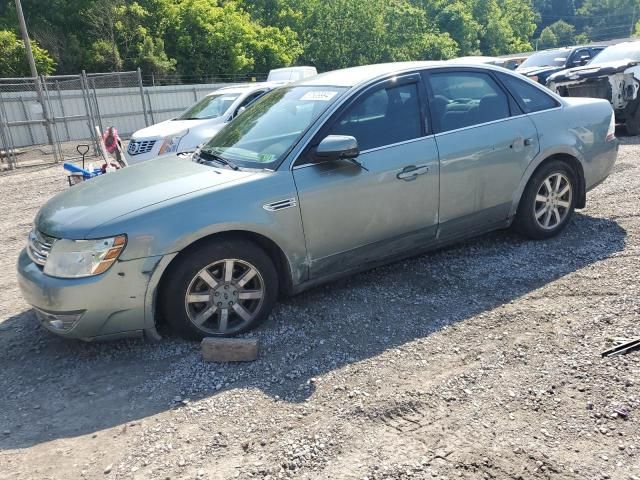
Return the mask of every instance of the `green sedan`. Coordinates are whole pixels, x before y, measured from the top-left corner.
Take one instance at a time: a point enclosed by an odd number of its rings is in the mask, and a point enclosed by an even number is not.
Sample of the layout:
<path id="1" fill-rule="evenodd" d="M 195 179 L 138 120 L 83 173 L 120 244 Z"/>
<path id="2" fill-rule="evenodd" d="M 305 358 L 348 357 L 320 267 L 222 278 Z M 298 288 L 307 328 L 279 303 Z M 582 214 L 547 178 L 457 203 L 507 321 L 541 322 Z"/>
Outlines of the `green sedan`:
<path id="1" fill-rule="evenodd" d="M 574 209 L 585 207 L 587 192 L 609 176 L 618 151 L 612 106 L 605 100 L 560 97 L 529 80 L 499 67 L 431 62 L 408 62 L 365 66 L 330 72 L 273 90 L 237 117 L 190 157 L 166 157 L 135 165 L 77 185 L 51 199 L 38 213 L 26 247 L 18 259 L 18 277 L 23 296 L 34 308 L 43 326 L 61 336 L 90 340 L 143 335 L 158 338 L 156 326 L 163 321 L 184 337 L 231 336 L 254 328 L 269 315 L 279 296 L 292 294 L 333 279 L 493 230 L 513 227 L 530 239 L 543 240 L 559 234 L 570 222 Z"/>

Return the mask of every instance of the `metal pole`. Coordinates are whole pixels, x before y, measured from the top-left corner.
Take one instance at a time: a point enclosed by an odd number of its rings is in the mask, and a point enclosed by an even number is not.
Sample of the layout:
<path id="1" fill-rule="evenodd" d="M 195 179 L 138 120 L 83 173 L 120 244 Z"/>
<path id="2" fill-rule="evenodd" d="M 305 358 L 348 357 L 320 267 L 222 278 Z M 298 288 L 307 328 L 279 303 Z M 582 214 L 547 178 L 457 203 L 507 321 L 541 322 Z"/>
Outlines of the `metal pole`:
<path id="1" fill-rule="evenodd" d="M 16 10 L 18 17 L 22 37 L 25 48 L 32 78 L 34 78 L 38 99 L 43 109 L 43 115 L 45 122 L 45 126 L 49 143 L 53 148 L 53 137 L 50 123 L 49 122 L 49 115 L 43 97 L 42 86 L 41 86 L 31 46 L 27 28 L 20 0 L 15 0 Z"/>
<path id="2" fill-rule="evenodd" d="M 151 98 L 148 88 L 146 91 L 147 99 L 147 101 L 151 118 L 152 124 L 156 124 L 155 120 L 152 105 Z"/>
<path id="3" fill-rule="evenodd" d="M 13 170 L 16 167 L 9 154 L 10 149 L 8 140 L 5 133 L 5 122 L 4 117 L 0 117 L 0 144 L 4 149 L 4 157 L 6 158 L 6 162 L 8 166 L 9 170 Z M 0 162 L 2 162 L 2 159 L 0 159 Z"/>
<path id="4" fill-rule="evenodd" d="M 61 111 L 66 133 L 66 141 L 71 141 L 70 134 L 67 119 L 66 113 L 63 100 L 62 97 L 60 88 L 59 83 L 56 79 L 55 81 L 55 87 L 58 94 L 58 100 L 60 105 Z"/>
<path id="5" fill-rule="evenodd" d="M 83 70 L 80 76 L 80 80 L 82 89 L 83 98 L 85 106 L 87 112 L 88 124 L 90 135 L 90 139 L 92 140 L 94 148 L 94 154 L 96 157 L 99 153 L 97 140 L 95 136 L 95 122 L 90 102 L 89 93 L 86 76 L 86 72 L 87 71 Z"/>
<path id="6" fill-rule="evenodd" d="M 95 106 L 98 122 L 100 126 L 100 131 L 103 132 L 105 131 L 102 121 L 102 117 L 100 113 L 99 105 L 96 88 L 95 85 L 95 80 L 92 81 L 92 86 L 95 104 Z"/>
<path id="7" fill-rule="evenodd" d="M 31 120 L 30 116 L 23 97 L 19 95 L 19 100 L 21 104 L 24 115 L 26 120 Z M 35 141 L 31 124 L 27 124 L 29 135 L 31 142 L 32 145 L 35 145 Z"/>
<path id="8" fill-rule="evenodd" d="M 150 125 L 146 107 L 145 102 L 143 86 L 141 70 L 139 67 L 137 70 L 137 74 L 141 100 L 143 113 L 144 113 L 145 125 L 148 126 Z"/>
<path id="9" fill-rule="evenodd" d="M 43 75 L 41 77 L 42 84 L 44 88 L 45 99 L 47 103 L 47 106 L 53 114 L 52 121 L 53 121 L 54 143 L 53 147 L 54 153 L 54 161 L 57 163 L 64 160 L 64 155 L 62 149 L 58 128 L 57 124 L 55 121 L 55 113 L 53 112 L 53 108 L 51 108 L 51 100 L 48 89 L 47 83 Z"/>
<path id="10" fill-rule="evenodd" d="M 15 144 L 11 130 L 11 125 L 9 125 L 8 118 L 9 118 L 5 107 L 5 103 L 1 91 L 0 92 L 0 121 L 4 122 L 6 141 L 5 145 L 6 147 L 6 154 L 10 164 L 12 164 L 17 168 L 17 159 L 15 151 Z"/>

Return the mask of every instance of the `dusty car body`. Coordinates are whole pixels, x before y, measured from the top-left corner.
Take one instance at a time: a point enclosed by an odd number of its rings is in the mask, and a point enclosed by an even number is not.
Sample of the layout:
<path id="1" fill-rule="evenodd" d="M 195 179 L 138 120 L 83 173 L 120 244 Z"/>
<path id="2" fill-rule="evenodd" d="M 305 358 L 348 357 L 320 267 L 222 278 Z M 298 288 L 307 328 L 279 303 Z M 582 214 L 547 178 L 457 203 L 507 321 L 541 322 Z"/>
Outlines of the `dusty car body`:
<path id="1" fill-rule="evenodd" d="M 530 238 L 543 239 L 556 235 L 569 224 L 573 209 L 584 207 L 587 192 L 607 177 L 617 156 L 612 107 L 604 100 L 561 98 L 535 83 L 499 67 L 425 61 L 365 66 L 330 72 L 273 90 L 232 121 L 188 161 L 173 156 L 141 163 L 78 185 L 49 200 L 37 214 L 28 243 L 18 259 L 18 281 L 25 300 L 34 307 L 44 327 L 61 336 L 84 339 L 103 339 L 144 334 L 154 337 L 159 318 L 188 338 L 231 335 L 253 328 L 270 314 L 278 296 L 296 293 L 331 279 L 404 258 L 488 231 L 513 226 Z"/>
<path id="2" fill-rule="evenodd" d="M 640 114 L 638 92 L 640 85 L 640 42 L 625 42 L 608 48 L 587 65 L 561 71 L 550 76 L 547 85 L 551 90 L 564 97 L 583 97 L 600 98 L 608 100 L 614 109 L 617 121 L 625 124 L 630 134 L 635 135 L 640 134 Z"/>

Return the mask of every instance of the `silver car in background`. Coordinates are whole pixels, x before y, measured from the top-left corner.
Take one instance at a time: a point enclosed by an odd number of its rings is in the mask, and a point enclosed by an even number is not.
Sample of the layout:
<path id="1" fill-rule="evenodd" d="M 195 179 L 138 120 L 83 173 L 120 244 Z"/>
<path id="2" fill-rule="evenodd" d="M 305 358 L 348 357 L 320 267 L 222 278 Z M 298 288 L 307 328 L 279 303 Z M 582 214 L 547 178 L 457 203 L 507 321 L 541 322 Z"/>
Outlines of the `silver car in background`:
<path id="1" fill-rule="evenodd" d="M 273 90 L 228 124 L 187 162 L 174 156 L 143 163 L 88 181 L 54 197 L 38 213 L 27 246 L 18 259 L 19 284 L 25 298 L 35 309 L 45 328 L 69 338 L 100 339 L 145 334 L 156 337 L 156 322 L 163 321 L 187 338 L 233 335 L 254 327 L 268 316 L 279 295 L 294 294 L 319 283 L 489 231 L 511 226 L 532 239 L 552 238 L 569 224 L 574 209 L 585 207 L 587 192 L 608 177 L 617 153 L 612 107 L 606 100 L 562 98 L 527 79 L 499 67 L 443 63 L 413 62 L 358 67 L 324 74 Z"/>

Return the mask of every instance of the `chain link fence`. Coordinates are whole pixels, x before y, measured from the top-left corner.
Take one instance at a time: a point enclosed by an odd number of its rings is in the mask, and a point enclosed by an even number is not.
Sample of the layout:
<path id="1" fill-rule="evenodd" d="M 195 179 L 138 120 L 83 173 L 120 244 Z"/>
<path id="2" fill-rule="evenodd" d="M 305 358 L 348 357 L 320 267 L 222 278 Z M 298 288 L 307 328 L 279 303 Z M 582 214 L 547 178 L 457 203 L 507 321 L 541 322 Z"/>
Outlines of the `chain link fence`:
<path id="1" fill-rule="evenodd" d="M 138 71 L 113 73 L 43 76 L 36 78 L 0 78 L 0 170 L 12 169 L 22 166 L 40 165 L 79 159 L 78 145 L 89 145 L 91 154 L 98 155 L 98 141 L 95 126 L 102 132 L 110 126 L 115 126 L 121 137 L 125 139 L 138 129 L 171 118 L 213 90 L 236 82 L 227 82 L 187 85 L 179 84 L 156 86 L 143 83 L 143 75 Z"/>

